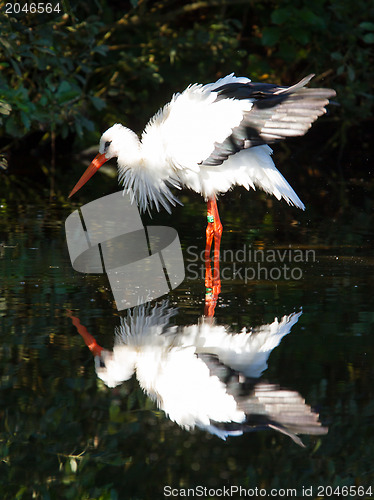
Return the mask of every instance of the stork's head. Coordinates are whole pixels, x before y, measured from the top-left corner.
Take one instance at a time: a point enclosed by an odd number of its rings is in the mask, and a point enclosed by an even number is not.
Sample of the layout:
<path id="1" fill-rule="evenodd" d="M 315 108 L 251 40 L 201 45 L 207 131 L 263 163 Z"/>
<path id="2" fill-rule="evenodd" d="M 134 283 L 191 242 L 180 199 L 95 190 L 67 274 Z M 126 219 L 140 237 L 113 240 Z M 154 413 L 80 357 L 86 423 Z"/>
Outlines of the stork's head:
<path id="1" fill-rule="evenodd" d="M 95 355 L 95 368 L 97 375 L 107 386 L 112 388 L 131 378 L 135 370 L 135 364 L 136 352 L 130 349 L 126 346 L 121 346 L 118 353 L 118 347 L 114 351 L 110 351 L 103 349 L 100 355 Z"/>
<path id="2" fill-rule="evenodd" d="M 80 189 L 97 171 L 104 163 L 112 158 L 117 157 L 131 156 L 131 153 L 136 149 L 139 142 L 138 138 L 134 132 L 120 124 L 117 123 L 104 132 L 101 137 L 99 147 L 99 153 L 93 160 L 73 189 L 69 195 L 69 198 Z"/>
<path id="3" fill-rule="evenodd" d="M 106 160 L 105 161 L 110 159 L 114 157 L 119 157 L 128 147 L 129 137 L 132 138 L 135 134 L 129 129 L 118 123 L 115 124 L 103 133 L 100 139 L 99 150 L 99 154 L 104 155 Z"/>

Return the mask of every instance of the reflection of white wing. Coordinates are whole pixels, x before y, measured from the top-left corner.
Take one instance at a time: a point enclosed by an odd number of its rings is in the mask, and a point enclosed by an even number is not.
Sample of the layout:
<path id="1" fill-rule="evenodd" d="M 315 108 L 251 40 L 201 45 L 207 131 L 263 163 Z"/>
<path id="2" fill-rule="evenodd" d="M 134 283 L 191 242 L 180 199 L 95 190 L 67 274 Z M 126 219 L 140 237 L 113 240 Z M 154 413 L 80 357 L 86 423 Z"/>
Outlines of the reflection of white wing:
<path id="1" fill-rule="evenodd" d="M 214 421 L 209 431 L 223 438 L 229 435 L 234 431 L 249 432 L 264 429 L 273 429 L 289 436 L 298 444 L 304 446 L 297 434 L 324 435 L 328 430 L 318 422 L 318 414 L 314 413 L 311 408 L 300 395 L 295 391 L 280 388 L 278 385 L 267 383 L 244 377 L 241 373 L 233 370 L 226 365 L 222 364 L 215 355 L 202 354 L 201 357 L 209 368 L 211 375 L 225 381 L 227 393 L 235 397 L 238 408 L 246 414 L 246 420 L 238 426 L 233 423 L 229 425 Z"/>
<path id="2" fill-rule="evenodd" d="M 116 341 L 112 352 L 104 351 L 96 360 L 97 374 L 110 388 L 131 377 L 134 372 L 142 388 L 174 422 L 189 430 L 197 426 L 225 439 L 230 435 L 237 435 L 257 429 L 272 428 L 290 436 L 297 443 L 302 444 L 296 433 L 320 434 L 327 431 L 319 425 L 318 418 L 297 392 L 283 390 L 273 384 L 254 383 L 253 379 L 259 377 L 266 368 L 269 355 L 300 317 L 301 313 L 295 313 L 256 329 L 235 334 L 228 333 L 226 329 L 203 320 L 197 325 L 176 328 L 167 324 L 175 311 L 168 308 L 166 301 L 161 307 L 149 308 L 139 307 L 123 321 L 116 333 Z"/>
<path id="3" fill-rule="evenodd" d="M 241 409 L 248 415 L 246 425 L 251 426 L 266 423 L 267 427 L 277 430 L 289 436 L 298 444 L 303 446 L 302 441 L 298 438 L 297 434 L 301 434 L 322 435 L 327 433 L 327 429 L 321 425 L 318 419 L 318 414 L 314 413 L 309 405 L 306 404 L 304 399 L 295 391 L 281 389 L 277 386 L 273 384 L 268 384 L 260 383 L 255 385 L 253 392 L 249 398 L 243 398 L 238 404 Z"/>
<path id="4" fill-rule="evenodd" d="M 280 323 L 276 317 L 273 323 L 261 326 L 253 330 L 248 331 L 244 328 L 239 334 L 229 333 L 225 327 L 217 325 L 212 325 L 208 322 L 201 321 L 201 324 L 188 326 L 183 329 L 183 336 L 186 342 L 195 342 L 197 353 L 207 353 L 217 355 L 221 362 L 233 369 L 242 373 L 247 377 L 259 378 L 267 367 L 267 360 L 272 350 L 279 345 L 283 337 L 289 333 L 292 327 L 298 320 L 302 313 L 301 312 L 282 317 Z"/>

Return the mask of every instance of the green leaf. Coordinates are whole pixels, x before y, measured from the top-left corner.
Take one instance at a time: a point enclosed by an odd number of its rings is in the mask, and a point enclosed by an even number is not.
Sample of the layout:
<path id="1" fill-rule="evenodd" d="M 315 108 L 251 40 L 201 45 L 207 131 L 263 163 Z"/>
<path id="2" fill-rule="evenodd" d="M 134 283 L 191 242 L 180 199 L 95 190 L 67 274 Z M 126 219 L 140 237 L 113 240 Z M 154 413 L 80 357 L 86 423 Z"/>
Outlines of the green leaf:
<path id="1" fill-rule="evenodd" d="M 10 104 L 1 100 L 0 101 L 0 114 L 7 115 L 9 115 L 12 110 L 12 108 Z"/>
<path id="2" fill-rule="evenodd" d="M 291 62 L 295 59 L 296 55 L 296 49 L 295 44 L 290 43 L 286 42 L 281 42 L 279 48 L 279 53 L 278 51 L 279 56 L 287 62 Z"/>
<path id="3" fill-rule="evenodd" d="M 350 81 L 354 81 L 355 77 L 355 72 L 352 66 L 348 66 L 347 70 L 348 74 L 348 77 Z"/>
<path id="4" fill-rule="evenodd" d="M 68 136 L 69 132 L 69 127 L 67 123 L 66 122 L 62 124 L 61 133 L 63 139 L 64 137 L 64 139 Z"/>
<path id="5" fill-rule="evenodd" d="M 44 95 L 40 98 L 39 103 L 42 107 L 43 105 L 43 107 L 47 105 L 48 101 L 48 99 L 46 95 Z"/>
<path id="6" fill-rule="evenodd" d="M 310 37 L 307 30 L 297 29 L 298 30 L 295 29 L 293 33 L 294 35 L 295 40 L 304 45 L 308 43 L 310 41 Z"/>
<path id="7" fill-rule="evenodd" d="M 11 44 L 10 44 L 6 38 L 2 37 L 0 37 L 0 44 L 2 45 L 8 50 L 12 52 L 13 52 L 13 48 Z"/>
<path id="8" fill-rule="evenodd" d="M 93 122 L 82 115 L 80 115 L 79 120 L 83 128 L 87 129 L 89 131 L 94 131 L 94 126 Z"/>
<path id="9" fill-rule="evenodd" d="M 56 97 L 60 105 L 62 105 L 80 95 L 80 93 L 81 93 L 79 88 L 75 86 L 73 87 L 70 83 L 66 81 L 62 81 L 59 86 L 56 93 Z"/>
<path id="10" fill-rule="evenodd" d="M 362 35 L 362 39 L 365 43 L 369 44 L 373 44 L 374 42 L 374 33 L 368 33 L 363 36 Z"/>
<path id="11" fill-rule="evenodd" d="M 11 59 L 11 64 L 18 77 L 22 78 L 22 72 L 19 65 L 18 64 L 14 59 Z"/>
<path id="12" fill-rule="evenodd" d="M 108 47 L 105 45 L 100 45 L 93 48 L 93 52 L 95 52 L 99 54 L 104 56 L 106 55 L 108 51 Z"/>
<path id="13" fill-rule="evenodd" d="M 299 18 L 309 25 L 323 29 L 327 28 L 326 27 L 326 23 L 323 17 L 317 15 L 312 11 L 308 9 L 304 8 L 298 12 Z"/>
<path id="14" fill-rule="evenodd" d="M 334 60 L 338 61 L 343 59 L 343 54 L 342 54 L 339 52 L 334 52 L 332 53 L 331 54 L 331 58 Z"/>
<path id="15" fill-rule="evenodd" d="M 17 122 L 15 116 L 11 115 L 6 121 L 6 125 L 5 127 L 6 133 L 13 137 L 21 137 L 23 133 L 23 130 Z"/>
<path id="16" fill-rule="evenodd" d="M 54 56 L 56 56 L 56 54 L 54 50 L 44 47 L 39 47 L 38 51 L 44 53 Z"/>
<path id="17" fill-rule="evenodd" d="M 26 486 L 21 486 L 21 487 L 16 494 L 15 499 L 15 500 L 19 500 L 23 498 L 24 498 L 24 493 L 26 493 L 28 489 Z"/>
<path id="18" fill-rule="evenodd" d="M 51 74 L 46 77 L 45 82 L 46 83 L 49 90 L 53 93 L 54 93 L 56 89 L 56 85 L 52 78 L 54 78 L 52 74 Z"/>
<path id="19" fill-rule="evenodd" d="M 110 404 L 112 405 L 109 408 L 109 415 L 110 421 L 115 422 L 117 422 L 120 414 L 120 407 L 114 404 Z"/>
<path id="20" fill-rule="evenodd" d="M 271 21 L 276 24 L 282 24 L 289 19 L 290 15 L 292 14 L 292 10 L 288 8 L 281 8 L 272 12 L 271 17 Z"/>
<path id="21" fill-rule="evenodd" d="M 280 32 L 279 28 L 271 27 L 264 29 L 262 35 L 262 44 L 266 46 L 273 46 L 279 41 L 280 37 Z"/>
<path id="22" fill-rule="evenodd" d="M 370 31 L 374 31 L 374 24 L 373 22 L 369 22 L 365 21 L 366 22 L 361 22 L 359 25 L 360 28 L 364 30 Z"/>
<path id="23" fill-rule="evenodd" d="M 78 135 L 82 137 L 83 135 L 83 131 L 81 125 L 78 121 L 75 121 L 75 127 L 76 131 L 78 134 Z"/>
<path id="24" fill-rule="evenodd" d="M 61 94 L 69 92 L 71 89 L 72 88 L 69 82 L 65 81 L 62 81 L 59 86 L 57 92 L 57 94 Z"/>
<path id="25" fill-rule="evenodd" d="M 104 108 L 105 108 L 106 104 L 104 100 L 95 96 L 89 96 L 89 98 L 96 109 L 100 111 L 101 110 Z"/>
<path id="26" fill-rule="evenodd" d="M 26 112 L 22 111 L 21 112 L 21 119 L 24 126 L 27 131 L 29 130 L 31 125 L 31 121 L 28 114 Z"/>

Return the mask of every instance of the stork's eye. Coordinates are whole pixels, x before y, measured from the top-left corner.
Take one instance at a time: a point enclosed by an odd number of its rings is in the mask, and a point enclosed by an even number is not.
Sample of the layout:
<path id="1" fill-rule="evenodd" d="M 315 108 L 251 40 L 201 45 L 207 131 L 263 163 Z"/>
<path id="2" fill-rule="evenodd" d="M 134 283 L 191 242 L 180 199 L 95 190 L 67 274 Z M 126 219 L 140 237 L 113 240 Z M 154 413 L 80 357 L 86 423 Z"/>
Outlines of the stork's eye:
<path id="1" fill-rule="evenodd" d="M 99 364 L 100 368 L 104 368 L 106 367 L 105 362 L 101 359 L 100 358 Z"/>
<path id="2" fill-rule="evenodd" d="M 104 145 L 105 150 L 107 150 L 109 147 L 111 143 L 111 141 L 106 141 Z"/>

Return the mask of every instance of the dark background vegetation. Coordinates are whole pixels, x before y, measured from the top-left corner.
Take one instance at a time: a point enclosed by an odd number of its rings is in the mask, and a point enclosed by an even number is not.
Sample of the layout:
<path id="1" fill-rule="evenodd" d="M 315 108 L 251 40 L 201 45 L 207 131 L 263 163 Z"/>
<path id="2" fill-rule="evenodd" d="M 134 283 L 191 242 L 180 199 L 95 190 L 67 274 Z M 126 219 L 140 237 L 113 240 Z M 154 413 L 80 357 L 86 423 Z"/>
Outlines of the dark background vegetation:
<path id="1" fill-rule="evenodd" d="M 373 370 L 367 368 L 366 343 L 374 324 L 373 313 L 359 309 L 373 299 L 372 268 L 353 256 L 367 256 L 373 237 L 373 182 L 372 177 L 374 5 L 366 0 L 276 0 L 136 1 L 59 1 L 60 13 L 5 15 L 6 1 L 0 1 L 0 236 L 8 246 L 0 246 L 2 270 L 1 326 L 0 477 L 0 497 L 6 499 L 141 499 L 162 497 L 161 483 L 182 486 L 240 484 L 246 487 L 297 487 L 322 484 L 368 486 L 373 478 Z M 304 138 L 278 144 L 276 162 L 308 207 L 305 214 L 275 203 L 267 195 L 248 193 L 251 200 L 243 211 L 244 196 L 237 189 L 219 201 L 229 232 L 224 233 L 223 245 L 295 243 L 317 247 L 322 258 L 308 274 L 306 284 L 236 287 L 237 304 L 217 310 L 217 315 L 230 313 L 230 322 L 249 326 L 255 314 L 265 313 L 268 322 L 298 306 L 311 305 L 303 317 L 303 329 L 274 360 L 272 374 L 283 373 L 280 381 L 288 385 L 290 379 L 311 405 L 328 400 L 332 427 L 325 442 L 306 438 L 308 449 L 301 450 L 283 436 L 263 433 L 224 443 L 199 432 L 188 437 L 148 402 L 133 380 L 114 392 L 97 382 L 88 353 L 65 315 L 66 308 L 81 308 L 82 321 L 111 346 L 113 328 L 119 321 L 108 309 L 109 294 L 99 279 L 73 274 L 64 245 L 63 221 L 74 207 L 65 197 L 82 173 L 83 150 L 97 144 L 101 132 L 119 120 L 139 133 L 156 110 L 191 82 L 207 83 L 232 72 L 259 81 L 291 84 L 309 73 L 317 74 L 310 85 L 332 87 L 337 91 L 336 102 Z M 204 204 L 198 196 L 184 194 L 185 207 L 173 211 L 173 225 L 186 228 L 181 245 L 198 244 Z M 203 285 L 189 283 L 178 293 L 186 300 L 180 321 L 195 322 L 187 294 L 203 297 Z M 90 189 L 101 189 L 100 195 L 118 188 L 114 179 L 89 184 L 79 203 Z M 348 259 L 332 260 L 329 250 L 336 247 Z M 329 286 L 315 298 L 324 274 Z M 336 319 L 335 296 L 343 312 Z M 344 342 L 334 343 L 339 334 Z"/>

